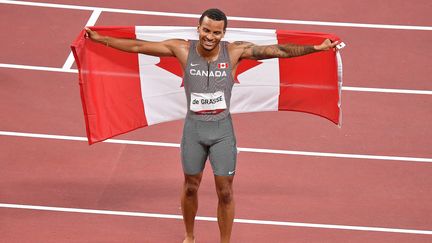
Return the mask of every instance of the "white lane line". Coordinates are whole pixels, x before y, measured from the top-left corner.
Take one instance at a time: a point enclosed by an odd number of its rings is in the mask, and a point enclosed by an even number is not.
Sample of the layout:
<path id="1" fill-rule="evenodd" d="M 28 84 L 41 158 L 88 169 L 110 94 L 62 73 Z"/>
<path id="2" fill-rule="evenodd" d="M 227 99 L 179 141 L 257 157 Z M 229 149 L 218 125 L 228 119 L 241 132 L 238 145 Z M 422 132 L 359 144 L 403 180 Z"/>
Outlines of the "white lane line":
<path id="1" fill-rule="evenodd" d="M 78 73 L 78 70 L 74 69 L 67 69 L 51 67 L 37 66 L 24 65 L 16 64 L 10 64 L 0 63 L 0 68 L 5 68 L 18 69 L 29 70 L 42 71 L 57 72 L 74 73 Z"/>
<path id="2" fill-rule="evenodd" d="M 416 90 L 398 89 L 378 88 L 373 88 L 357 87 L 353 87 L 345 86 L 341 88 L 343 89 L 341 90 L 348 91 L 367 92 L 389 93 L 408 94 L 415 94 L 432 95 L 432 91 L 428 90 Z"/>
<path id="3" fill-rule="evenodd" d="M 397 228 L 371 227 L 365 226 L 338 225 L 328 224 L 305 223 L 281 221 L 264 220 L 246 219 L 234 219 L 235 223 L 253 224 L 260 225 L 286 226 L 293 227 L 321 228 L 328 229 L 344 230 L 363 231 L 383 232 L 390 233 L 418 234 L 431 235 L 432 231 L 428 230 L 405 229 Z M 154 218 L 171 219 L 182 219 L 181 215 L 135 212 L 122 211 L 100 210 L 91 209 L 69 208 L 62 207 L 40 206 L 30 205 L 12 204 L 0 203 L 0 208 L 21 209 L 60 212 L 76 213 L 95 214 L 104 215 L 127 216 Z M 217 222 L 216 217 L 209 217 L 197 216 L 195 220 Z"/>
<path id="4" fill-rule="evenodd" d="M 71 68 L 75 60 L 74 59 L 73 52 L 70 52 L 67 59 L 66 60 L 62 68 L 64 70 L 71 70 Z"/>
<path id="5" fill-rule="evenodd" d="M 99 17 L 102 12 L 103 11 L 98 10 L 94 10 L 91 15 L 85 26 L 94 26 L 96 23 Z M 64 70 L 70 70 L 74 62 L 74 57 L 72 51 L 71 51 L 67 59 L 62 68 Z"/>
<path id="6" fill-rule="evenodd" d="M 422 26 L 400 25 L 373 24 L 353 23 L 336 22 L 316 21 L 287 20 L 283 19 L 260 18 L 246 17 L 241 17 L 229 16 L 228 19 L 231 20 L 251 22 L 278 23 L 286 24 L 309 25 L 331 26 L 342 27 L 370 28 L 387 29 L 410 30 L 425 30 L 429 31 L 432 30 L 432 26 Z M 85 10 L 92 11 L 97 10 L 107 12 L 135 14 L 159 16 L 191 18 L 199 18 L 200 14 L 175 13 L 169 12 L 151 11 L 135 10 L 111 8 L 106 8 L 85 6 L 61 4 L 45 3 L 22 1 L 0 0 L 0 3 L 9 4 L 29 6 L 45 7 L 56 8 L 80 10 Z"/>
<path id="7" fill-rule="evenodd" d="M 275 154 L 304 156 L 325 157 L 357 159 L 383 160 L 413 162 L 432 163 L 432 158 L 407 157 L 393 156 L 368 155 L 356 154 L 331 153 L 325 152 L 314 152 L 302 151 L 282 150 L 271 149 L 249 148 L 243 148 L 239 147 L 238 151 L 242 152 L 259 153 Z M 0 131 L 0 136 L 11 136 L 33 138 L 55 139 L 62 140 L 83 141 L 87 141 L 87 138 L 83 137 L 72 136 L 54 135 L 47 134 L 25 133 L 20 132 Z M 124 144 L 137 145 L 151 146 L 164 147 L 170 147 L 179 148 L 180 144 L 175 143 L 155 142 L 129 140 L 109 139 L 104 141 L 104 143 Z"/>
<path id="8" fill-rule="evenodd" d="M 357 87 L 343 86 L 342 89 L 344 91 L 368 92 L 388 93 L 405 94 L 413 94 L 428 95 L 432 95 L 432 91 L 430 90 L 418 90 L 398 89 L 376 88 Z M 16 64 L 10 64 L 0 63 L 0 68 L 8 68 L 28 70 L 44 71 L 59 72 L 74 73 L 78 73 L 78 70 L 74 69 L 69 69 L 49 67 L 37 66 L 22 65 Z"/>

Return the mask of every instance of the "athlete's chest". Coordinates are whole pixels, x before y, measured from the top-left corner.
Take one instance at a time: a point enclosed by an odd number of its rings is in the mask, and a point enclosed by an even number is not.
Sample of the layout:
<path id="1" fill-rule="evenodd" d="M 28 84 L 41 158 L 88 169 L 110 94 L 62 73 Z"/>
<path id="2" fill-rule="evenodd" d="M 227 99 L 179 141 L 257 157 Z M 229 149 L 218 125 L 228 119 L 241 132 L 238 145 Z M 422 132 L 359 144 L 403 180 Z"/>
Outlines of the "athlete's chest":
<path id="1" fill-rule="evenodd" d="M 231 69 L 229 67 L 229 63 L 223 60 L 219 61 L 209 62 L 202 60 L 196 59 L 198 60 L 193 60 L 188 63 L 187 71 L 188 71 L 186 74 L 192 77 L 209 78 L 224 78 L 228 77 L 231 73 Z"/>

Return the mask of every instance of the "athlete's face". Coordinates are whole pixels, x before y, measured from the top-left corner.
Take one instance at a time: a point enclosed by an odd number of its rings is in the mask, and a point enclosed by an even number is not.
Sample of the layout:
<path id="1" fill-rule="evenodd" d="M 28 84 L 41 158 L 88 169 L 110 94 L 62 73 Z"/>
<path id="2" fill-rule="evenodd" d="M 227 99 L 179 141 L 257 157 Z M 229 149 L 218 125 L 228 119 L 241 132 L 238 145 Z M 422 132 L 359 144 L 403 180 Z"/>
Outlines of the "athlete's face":
<path id="1" fill-rule="evenodd" d="M 203 49 L 207 51 L 211 51 L 218 46 L 218 45 L 220 41 L 223 37 L 225 32 L 224 29 L 224 22 L 223 20 L 219 21 L 213 20 L 205 16 L 202 21 L 198 28 L 199 39 L 200 45 Z"/>

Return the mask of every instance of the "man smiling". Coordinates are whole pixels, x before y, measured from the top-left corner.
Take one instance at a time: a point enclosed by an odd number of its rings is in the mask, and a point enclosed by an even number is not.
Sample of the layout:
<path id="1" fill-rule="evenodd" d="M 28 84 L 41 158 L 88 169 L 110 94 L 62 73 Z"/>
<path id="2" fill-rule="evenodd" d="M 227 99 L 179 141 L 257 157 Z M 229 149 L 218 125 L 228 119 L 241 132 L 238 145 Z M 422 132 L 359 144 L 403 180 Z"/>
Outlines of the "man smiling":
<path id="1" fill-rule="evenodd" d="M 237 153 L 235 136 L 230 113 L 230 105 L 231 95 L 236 69 L 241 59 L 251 59 L 258 60 L 272 58 L 287 58 L 300 56 L 320 51 L 328 50 L 335 47 L 337 43 L 327 39 L 319 45 L 297 45 L 293 44 L 275 45 L 257 45 L 247 42 L 234 42 L 230 43 L 222 41 L 227 27 L 227 19 L 224 13 L 217 9 L 207 9 L 200 18 L 197 29 L 199 40 L 191 40 L 171 39 L 159 42 L 155 42 L 133 39 L 123 39 L 100 35 L 96 32 L 86 28 L 87 36 L 95 41 L 120 50 L 128 52 L 141 53 L 154 56 L 172 56 L 178 59 L 184 71 L 184 84 L 187 101 L 187 113 L 185 121 L 181 146 L 181 155 L 184 174 L 184 183 L 181 200 L 182 210 L 186 233 L 184 243 L 195 242 L 194 227 L 195 218 L 198 207 L 198 190 L 207 158 L 209 158 L 213 170 L 218 200 L 217 218 L 220 231 L 220 243 L 230 242 L 232 228 L 234 217 L 233 180 L 236 168 Z"/>

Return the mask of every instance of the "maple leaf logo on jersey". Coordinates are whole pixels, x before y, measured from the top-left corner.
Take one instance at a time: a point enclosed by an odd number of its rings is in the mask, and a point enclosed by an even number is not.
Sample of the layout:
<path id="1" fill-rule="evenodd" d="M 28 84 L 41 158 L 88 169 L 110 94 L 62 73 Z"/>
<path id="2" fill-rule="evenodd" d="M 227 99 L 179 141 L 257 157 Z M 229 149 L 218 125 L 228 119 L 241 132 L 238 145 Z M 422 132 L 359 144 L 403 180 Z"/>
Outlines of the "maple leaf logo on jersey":
<path id="1" fill-rule="evenodd" d="M 218 69 L 224 69 L 228 68 L 228 63 L 218 63 Z"/>

